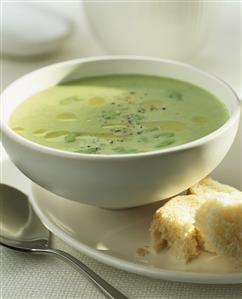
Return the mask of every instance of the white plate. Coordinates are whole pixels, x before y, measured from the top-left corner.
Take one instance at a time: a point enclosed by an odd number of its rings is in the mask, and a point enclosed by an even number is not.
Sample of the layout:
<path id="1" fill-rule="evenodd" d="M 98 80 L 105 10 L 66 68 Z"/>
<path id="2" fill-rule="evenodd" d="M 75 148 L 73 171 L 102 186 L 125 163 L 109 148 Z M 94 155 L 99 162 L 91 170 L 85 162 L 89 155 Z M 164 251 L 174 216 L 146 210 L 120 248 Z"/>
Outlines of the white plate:
<path id="1" fill-rule="evenodd" d="M 151 205 L 132 209 L 115 211 L 102 209 L 77 203 L 63 198 L 53 194 L 36 185 L 32 185 L 32 195 L 30 199 L 36 212 L 49 229 L 56 235 L 72 247 L 99 261 L 120 269 L 150 277 L 175 281 L 199 283 L 217 283 L 221 284 L 230 283 L 242 283 L 242 268 L 237 267 L 221 257 L 206 253 L 204 253 L 198 258 L 186 265 L 182 264 L 167 251 L 157 255 L 149 254 L 143 257 L 137 257 L 136 252 L 137 248 L 142 247 L 149 244 L 149 236 L 148 229 L 153 213 L 162 203 L 158 203 Z"/>

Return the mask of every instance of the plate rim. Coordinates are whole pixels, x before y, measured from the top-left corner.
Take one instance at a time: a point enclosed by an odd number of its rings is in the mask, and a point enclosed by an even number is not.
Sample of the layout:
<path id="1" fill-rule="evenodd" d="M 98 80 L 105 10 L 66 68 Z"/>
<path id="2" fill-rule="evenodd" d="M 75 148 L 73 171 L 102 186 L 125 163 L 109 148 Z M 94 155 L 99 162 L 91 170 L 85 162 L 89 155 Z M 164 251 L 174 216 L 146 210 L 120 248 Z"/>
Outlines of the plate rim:
<path id="1" fill-rule="evenodd" d="M 45 214 L 35 199 L 34 190 L 34 183 L 31 183 L 30 194 L 29 199 L 32 206 L 35 212 L 39 217 L 44 224 L 49 230 L 49 231 L 55 235 L 70 246 L 76 250 L 100 262 L 112 267 L 128 272 L 151 278 L 160 279 L 168 281 L 171 281 L 187 283 L 214 284 L 242 284 L 242 272 L 228 273 L 200 273 L 196 272 L 167 270 L 150 266 L 141 265 L 134 262 L 127 261 L 123 259 L 116 257 L 112 256 L 101 251 L 96 250 L 82 242 L 78 241 L 67 233 L 62 230 L 58 225 L 49 219 Z"/>

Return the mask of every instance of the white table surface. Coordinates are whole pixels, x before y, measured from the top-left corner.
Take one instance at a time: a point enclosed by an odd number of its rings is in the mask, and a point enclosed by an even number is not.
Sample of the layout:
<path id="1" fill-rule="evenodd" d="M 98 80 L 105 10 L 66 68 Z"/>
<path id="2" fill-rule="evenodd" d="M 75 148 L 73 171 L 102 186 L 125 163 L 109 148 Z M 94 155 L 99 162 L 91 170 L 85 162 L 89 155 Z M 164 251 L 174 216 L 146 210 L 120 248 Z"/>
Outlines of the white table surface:
<path id="1" fill-rule="evenodd" d="M 93 285 L 83 276 L 61 261 L 50 257 L 34 256 L 17 253 L 1 247 L 0 256 L 0 298 L 6 299 L 21 298 L 104 298 Z M 104 278 L 131 298 L 192 298 L 222 299 L 231 298 L 242 299 L 242 285 L 212 285 L 186 284 L 156 280 L 143 277 L 115 269 L 95 261 L 74 250 L 53 235 L 53 242 L 54 246 L 69 252 L 84 262 Z M 241 21 L 241 10 L 239 6 L 239 1 L 226 2 L 226 8 L 222 16 L 222 21 L 217 25 L 206 46 L 197 57 L 190 58 L 188 62 L 214 73 L 229 82 L 241 96 L 241 29 L 239 25 Z M 51 63 L 79 57 L 102 55 L 106 53 L 95 41 L 90 35 L 79 3 L 70 1 L 52 1 L 48 2 L 40 1 L 39 5 L 43 5 L 72 18 L 76 25 L 76 29 L 68 45 L 61 52 L 54 55 L 36 60 L 21 60 L 1 57 L 2 76 L 1 81 L 1 89 L 25 73 Z M 222 165 L 215 172 L 216 176 L 241 189 L 241 158 L 235 161 L 233 157 L 241 154 L 241 140 L 238 135 L 236 142 Z M 0 181 L 17 187 L 27 193 L 29 192 L 30 183 L 15 167 L 10 161 L 2 147 L 0 147 L 1 157 L 1 164 Z M 10 5 L 14 5 L 13 1 L 4 1 L 3 6 L 3 13 Z"/>

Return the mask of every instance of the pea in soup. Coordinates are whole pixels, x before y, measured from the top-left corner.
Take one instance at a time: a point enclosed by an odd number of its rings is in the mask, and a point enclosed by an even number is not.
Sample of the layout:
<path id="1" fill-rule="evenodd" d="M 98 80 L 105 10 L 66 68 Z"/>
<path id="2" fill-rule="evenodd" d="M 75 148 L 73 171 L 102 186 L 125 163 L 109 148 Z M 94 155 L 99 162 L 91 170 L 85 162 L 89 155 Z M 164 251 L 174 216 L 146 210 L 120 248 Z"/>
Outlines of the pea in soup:
<path id="1" fill-rule="evenodd" d="M 71 152 L 93 154 L 123 154 L 145 152 L 158 150 L 183 144 L 202 137 L 217 129 L 225 123 L 229 116 L 227 107 L 214 96 L 205 90 L 185 82 L 168 78 L 138 75 L 109 75 L 105 76 L 87 78 L 61 85 L 54 86 L 33 95 L 18 106 L 10 117 L 10 127 L 17 133 L 25 138 L 42 145 Z"/>

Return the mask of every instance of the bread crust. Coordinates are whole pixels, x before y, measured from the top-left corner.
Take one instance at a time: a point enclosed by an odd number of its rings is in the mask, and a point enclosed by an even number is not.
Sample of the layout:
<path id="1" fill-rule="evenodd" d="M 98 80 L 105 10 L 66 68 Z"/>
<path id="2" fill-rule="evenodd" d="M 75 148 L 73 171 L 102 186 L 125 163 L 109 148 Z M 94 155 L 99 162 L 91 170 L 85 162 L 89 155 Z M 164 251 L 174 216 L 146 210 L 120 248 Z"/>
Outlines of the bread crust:
<path id="1" fill-rule="evenodd" d="M 221 192 L 230 193 L 235 192 L 239 192 L 237 189 L 231 186 L 219 183 L 219 182 L 209 177 L 207 177 L 191 187 L 187 190 L 187 194 L 202 195 L 200 194 L 206 193 L 209 191 Z"/>
<path id="2" fill-rule="evenodd" d="M 202 242 L 200 234 L 194 225 L 195 219 L 194 221 L 195 212 L 201 204 L 200 200 L 197 196 L 191 195 L 185 196 L 177 196 L 171 200 L 155 212 L 150 228 L 152 248 L 157 252 L 158 252 L 165 248 L 171 249 L 177 257 L 187 262 L 200 254 Z"/>

